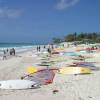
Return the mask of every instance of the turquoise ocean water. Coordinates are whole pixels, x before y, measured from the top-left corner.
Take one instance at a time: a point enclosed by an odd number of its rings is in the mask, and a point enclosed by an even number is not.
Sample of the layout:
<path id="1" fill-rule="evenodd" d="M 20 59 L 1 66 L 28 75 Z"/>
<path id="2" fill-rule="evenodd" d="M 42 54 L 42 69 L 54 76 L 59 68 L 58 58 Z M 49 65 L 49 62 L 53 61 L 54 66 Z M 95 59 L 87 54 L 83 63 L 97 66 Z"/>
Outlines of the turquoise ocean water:
<path id="1" fill-rule="evenodd" d="M 16 52 L 24 51 L 31 48 L 35 46 L 34 44 L 30 43 L 0 43 L 0 51 L 4 50 L 5 49 L 9 49 L 14 48 L 18 51 Z"/>

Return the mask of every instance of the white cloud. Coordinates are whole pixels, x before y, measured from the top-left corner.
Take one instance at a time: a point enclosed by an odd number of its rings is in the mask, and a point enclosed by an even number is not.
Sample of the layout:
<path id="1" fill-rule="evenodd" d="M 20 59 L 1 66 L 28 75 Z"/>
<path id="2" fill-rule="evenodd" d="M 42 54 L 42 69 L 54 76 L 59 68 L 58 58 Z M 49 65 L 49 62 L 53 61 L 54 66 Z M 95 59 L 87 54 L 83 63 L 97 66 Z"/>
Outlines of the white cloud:
<path id="1" fill-rule="evenodd" d="M 59 1 L 56 6 L 57 9 L 61 10 L 66 9 L 77 4 L 80 0 L 59 0 Z"/>
<path id="2" fill-rule="evenodd" d="M 4 18 L 8 17 L 6 18 L 16 18 L 20 16 L 21 16 L 21 11 L 19 10 L 6 8 L 0 8 L 0 17 Z"/>

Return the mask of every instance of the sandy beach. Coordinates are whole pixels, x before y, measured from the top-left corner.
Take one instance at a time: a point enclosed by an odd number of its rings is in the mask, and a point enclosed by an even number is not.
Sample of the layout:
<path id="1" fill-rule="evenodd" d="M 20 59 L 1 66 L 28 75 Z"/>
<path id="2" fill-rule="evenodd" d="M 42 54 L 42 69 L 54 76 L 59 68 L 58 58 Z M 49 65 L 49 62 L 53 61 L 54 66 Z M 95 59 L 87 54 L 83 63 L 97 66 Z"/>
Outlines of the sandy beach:
<path id="1" fill-rule="evenodd" d="M 4 90 L 0 89 L 0 100 L 100 100 L 100 72 L 99 70 L 97 71 L 92 71 L 92 73 L 91 74 L 79 75 L 64 75 L 56 73 L 55 77 L 54 78 L 53 83 L 48 85 L 44 85 L 39 88 L 34 89 L 18 90 Z M 13 57 L 7 60 L 0 60 L 0 80 L 5 80 L 20 79 L 22 75 L 26 72 L 26 68 L 29 66 L 33 66 L 37 63 L 40 63 L 41 61 L 41 57 L 37 56 L 33 56 L 36 55 L 31 51 L 26 51 L 26 52 L 18 54 L 17 57 Z M 98 63 L 100 58 L 99 57 L 95 59 L 95 58 L 88 59 L 87 61 L 89 60 L 93 61 L 97 59 L 98 59 Z M 58 90 L 58 92 L 54 93 L 53 94 L 53 90 Z M 69 49 L 72 50 L 72 48 Z"/>
<path id="2" fill-rule="evenodd" d="M 100 100 L 100 0 L 0 0 L 0 100 Z"/>

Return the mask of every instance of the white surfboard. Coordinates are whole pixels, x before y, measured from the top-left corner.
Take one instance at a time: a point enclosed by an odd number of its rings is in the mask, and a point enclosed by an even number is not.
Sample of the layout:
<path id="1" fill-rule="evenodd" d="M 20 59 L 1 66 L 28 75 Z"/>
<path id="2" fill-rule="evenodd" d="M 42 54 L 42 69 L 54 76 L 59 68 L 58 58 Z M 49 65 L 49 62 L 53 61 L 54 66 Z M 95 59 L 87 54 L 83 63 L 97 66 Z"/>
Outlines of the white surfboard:
<path id="1" fill-rule="evenodd" d="M 28 80 L 8 80 L 4 81 L 0 81 L 0 89 L 29 89 L 33 88 L 38 87 L 38 83 L 37 85 L 36 82 Z"/>

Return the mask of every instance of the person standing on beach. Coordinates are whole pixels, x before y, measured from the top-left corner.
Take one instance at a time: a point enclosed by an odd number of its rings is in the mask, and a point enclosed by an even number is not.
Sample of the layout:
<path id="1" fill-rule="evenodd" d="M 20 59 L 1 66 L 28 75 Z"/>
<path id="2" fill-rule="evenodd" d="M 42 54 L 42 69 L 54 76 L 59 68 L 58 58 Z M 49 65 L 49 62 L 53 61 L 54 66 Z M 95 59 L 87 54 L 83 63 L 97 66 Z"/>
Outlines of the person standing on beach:
<path id="1" fill-rule="evenodd" d="M 47 49 L 47 50 L 50 56 L 51 56 L 52 53 L 50 48 Z"/>
<path id="2" fill-rule="evenodd" d="M 6 55 L 7 57 L 6 53 L 7 54 L 5 50 L 3 50 L 3 60 L 7 59 Z"/>
<path id="3" fill-rule="evenodd" d="M 54 48 L 53 44 L 52 43 L 51 45 L 52 51 Z"/>
<path id="4" fill-rule="evenodd" d="M 9 51 L 7 47 L 7 53 Z"/>
<path id="5" fill-rule="evenodd" d="M 38 49 L 40 53 L 40 48 L 41 50 L 40 45 L 38 48 Z"/>
<path id="6" fill-rule="evenodd" d="M 45 44 L 44 46 L 44 50 L 46 48 Z"/>
<path id="7" fill-rule="evenodd" d="M 13 54 L 15 57 L 15 50 L 16 49 L 12 48 Z"/>
<path id="8" fill-rule="evenodd" d="M 39 49 L 37 45 L 37 53 Z"/>
<path id="9" fill-rule="evenodd" d="M 10 50 L 10 54 L 11 56 L 13 52 L 11 48 Z"/>
<path id="10" fill-rule="evenodd" d="M 14 55 L 15 57 L 15 49 L 13 48 L 11 49 L 10 50 L 10 55 Z"/>

